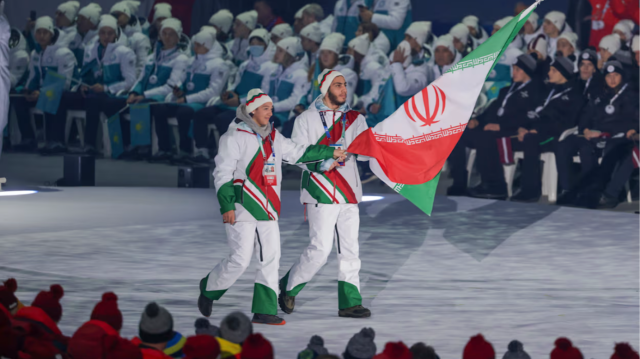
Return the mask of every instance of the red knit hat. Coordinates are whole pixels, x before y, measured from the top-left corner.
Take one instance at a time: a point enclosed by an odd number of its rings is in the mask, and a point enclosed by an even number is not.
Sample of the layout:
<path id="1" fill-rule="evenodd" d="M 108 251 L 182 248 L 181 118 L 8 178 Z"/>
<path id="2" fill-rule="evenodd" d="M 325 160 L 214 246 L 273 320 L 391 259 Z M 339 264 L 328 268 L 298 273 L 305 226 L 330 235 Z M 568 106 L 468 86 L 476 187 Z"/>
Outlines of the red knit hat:
<path id="1" fill-rule="evenodd" d="M 550 354 L 550 359 L 583 359 L 583 356 L 579 349 L 573 346 L 571 341 L 567 338 L 561 337 L 555 340 L 555 347 Z"/>
<path id="2" fill-rule="evenodd" d="M 388 342 L 385 347 L 382 353 L 375 356 L 374 355 L 374 359 L 412 359 L 413 355 L 409 349 L 404 343 L 400 341 L 401 342 Z"/>
<path id="3" fill-rule="evenodd" d="M 135 345 L 128 340 L 121 338 L 117 336 L 107 336 L 103 338 L 103 345 L 105 352 L 105 359 L 143 359 L 143 355 L 139 347 Z"/>
<path id="4" fill-rule="evenodd" d="M 42 291 L 37 295 L 32 304 L 33 307 L 41 308 L 44 312 L 48 314 L 51 319 L 56 323 L 60 321 L 62 314 L 62 308 L 59 302 L 64 294 L 64 290 L 59 284 L 55 284 L 50 286 L 50 291 Z"/>
<path id="5" fill-rule="evenodd" d="M 245 340 L 243 344 L 240 359 L 273 359 L 274 355 L 272 346 L 270 342 L 264 338 L 260 333 L 249 335 Z"/>
<path id="6" fill-rule="evenodd" d="M 639 354 L 635 351 L 633 349 L 628 343 L 617 343 L 614 349 L 614 353 L 611 357 L 611 359 L 640 359 L 640 358 Z"/>
<path id="7" fill-rule="evenodd" d="M 185 355 L 185 359 L 216 359 L 220 353 L 220 347 L 217 339 L 210 335 L 206 335 L 199 335 L 188 337 L 182 350 Z"/>
<path id="8" fill-rule="evenodd" d="M 102 321 L 96 320 L 92 320 L 83 324 L 73 335 L 69 342 L 67 350 L 68 354 L 75 359 L 89 359 L 99 357 L 103 357 L 106 352 L 105 346 L 102 344 L 108 336 L 118 337 L 118 332 L 108 324 Z"/>
<path id="9" fill-rule="evenodd" d="M 495 353 L 491 343 L 486 341 L 482 335 L 483 334 L 479 334 L 471 338 L 465 347 L 463 353 L 463 359 L 495 359 Z"/>
<path id="10" fill-rule="evenodd" d="M 0 288 L 0 305 L 4 306 L 7 309 L 11 312 L 18 308 L 18 300 L 15 296 L 14 292 L 15 293 L 17 289 L 17 281 L 13 278 L 11 278 L 4 282 L 4 283 Z"/>
<path id="11" fill-rule="evenodd" d="M 90 318 L 93 320 L 99 320 L 107 323 L 112 326 L 115 330 L 119 331 L 122 327 L 123 316 L 118 307 L 117 301 L 118 297 L 112 292 L 107 292 L 102 295 L 102 302 L 97 303 L 92 313 Z"/>

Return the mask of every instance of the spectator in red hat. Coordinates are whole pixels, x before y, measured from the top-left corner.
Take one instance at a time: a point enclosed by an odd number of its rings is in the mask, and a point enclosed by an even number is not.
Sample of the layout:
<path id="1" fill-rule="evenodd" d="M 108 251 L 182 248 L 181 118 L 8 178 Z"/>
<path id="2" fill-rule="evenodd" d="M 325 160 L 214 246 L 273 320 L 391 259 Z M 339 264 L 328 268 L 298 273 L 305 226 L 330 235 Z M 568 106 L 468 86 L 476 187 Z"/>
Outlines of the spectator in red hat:
<path id="1" fill-rule="evenodd" d="M 38 336 L 29 336 L 24 341 L 17 357 L 21 359 L 55 359 L 60 358 L 63 353 L 55 346 L 53 342 L 49 341 L 46 333 L 42 333 Z"/>
<path id="2" fill-rule="evenodd" d="M 495 359 L 495 352 L 493 347 L 491 343 L 486 341 L 482 334 L 479 334 L 471 338 L 465 347 L 463 353 L 463 359 Z"/>
<path id="3" fill-rule="evenodd" d="M 614 354 L 612 355 L 610 359 L 638 359 L 640 358 L 639 354 L 635 351 L 633 349 L 628 343 L 617 343 L 615 346 L 614 350 Z"/>
<path id="4" fill-rule="evenodd" d="M 122 314 L 119 309 L 117 303 L 118 297 L 112 292 L 107 292 L 103 294 L 101 302 L 97 303 L 91 314 L 91 320 L 99 320 L 104 322 L 108 324 L 112 327 L 118 332 L 120 332 L 122 325 L 123 318 Z"/>
<path id="5" fill-rule="evenodd" d="M 62 316 L 62 308 L 60 304 L 60 300 L 64 294 L 64 290 L 59 284 L 55 284 L 50 286 L 50 291 L 41 291 L 36 297 L 33 302 L 31 306 L 39 308 L 43 310 L 55 323 L 59 323 Z"/>
<path id="6" fill-rule="evenodd" d="M 555 340 L 555 347 L 550 354 L 550 359 L 583 359 L 583 356 L 579 349 L 573 346 L 571 341 L 567 338 L 561 337 Z"/>
<path id="7" fill-rule="evenodd" d="M 0 305 L 0 357 L 14 358 L 17 357 L 18 346 L 17 345 L 17 339 L 14 335 L 12 331 L 12 316 L 10 312 L 4 306 Z"/>
<path id="8" fill-rule="evenodd" d="M 372 358 L 376 359 L 412 359 L 413 355 L 409 349 L 404 343 L 400 341 L 401 342 L 388 342 L 385 347 L 382 353 L 377 355 Z"/>
<path id="9" fill-rule="evenodd" d="M 189 337 L 186 342 L 183 348 L 183 352 L 185 355 L 184 359 L 217 359 L 220 353 L 220 347 L 218 342 L 215 337 L 203 334 Z"/>
<path id="10" fill-rule="evenodd" d="M 17 282 L 14 278 L 10 278 L 4 282 L 2 286 L 0 286 L 0 306 L 4 306 L 10 313 L 11 315 L 15 315 L 22 306 L 18 300 L 15 295 L 17 288 Z"/>
<path id="11" fill-rule="evenodd" d="M 74 334 L 69 343 L 67 353 L 74 359 L 114 358 L 123 359 L 143 359 L 142 353 L 138 347 L 127 340 L 120 338 L 118 333 L 112 326 L 101 320 L 90 320 L 81 326 Z"/>
<path id="12" fill-rule="evenodd" d="M 264 338 L 260 333 L 249 335 L 244 342 L 242 347 L 242 351 L 240 354 L 240 359 L 273 359 L 274 357 L 273 348 L 270 342 Z"/>
<path id="13" fill-rule="evenodd" d="M 62 352 L 66 352 L 66 348 L 69 340 L 69 338 L 63 335 L 56 323 L 44 310 L 38 307 L 31 306 L 21 308 L 16 314 L 13 319 L 13 324 L 12 329 L 14 334 L 20 338 L 18 342 L 22 342 L 31 337 L 42 343 L 43 346 L 50 342 Z"/>

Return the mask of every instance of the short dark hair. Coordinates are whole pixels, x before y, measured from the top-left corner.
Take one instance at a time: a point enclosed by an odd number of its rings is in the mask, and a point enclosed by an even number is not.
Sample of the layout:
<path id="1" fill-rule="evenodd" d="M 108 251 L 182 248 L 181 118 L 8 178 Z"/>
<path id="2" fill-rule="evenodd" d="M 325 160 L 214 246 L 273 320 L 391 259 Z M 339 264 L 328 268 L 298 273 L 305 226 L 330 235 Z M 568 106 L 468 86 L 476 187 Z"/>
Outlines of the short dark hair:
<path id="1" fill-rule="evenodd" d="M 362 27 L 363 32 L 372 34 L 372 41 L 377 38 L 380 32 L 380 31 L 377 25 L 371 22 L 367 22 L 369 23 L 362 23 L 358 26 Z"/>

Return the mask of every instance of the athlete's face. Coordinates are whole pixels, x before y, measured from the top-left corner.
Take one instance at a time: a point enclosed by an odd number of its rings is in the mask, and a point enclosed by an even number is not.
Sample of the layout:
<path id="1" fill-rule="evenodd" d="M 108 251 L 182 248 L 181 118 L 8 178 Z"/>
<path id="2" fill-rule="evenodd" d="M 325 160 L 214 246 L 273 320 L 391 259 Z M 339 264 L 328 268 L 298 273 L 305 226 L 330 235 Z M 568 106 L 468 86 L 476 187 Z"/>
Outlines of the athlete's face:
<path id="1" fill-rule="evenodd" d="M 257 124 L 261 126 L 265 126 L 268 124 L 273 112 L 273 104 L 270 102 L 264 104 L 260 106 L 252 112 L 252 117 Z"/>

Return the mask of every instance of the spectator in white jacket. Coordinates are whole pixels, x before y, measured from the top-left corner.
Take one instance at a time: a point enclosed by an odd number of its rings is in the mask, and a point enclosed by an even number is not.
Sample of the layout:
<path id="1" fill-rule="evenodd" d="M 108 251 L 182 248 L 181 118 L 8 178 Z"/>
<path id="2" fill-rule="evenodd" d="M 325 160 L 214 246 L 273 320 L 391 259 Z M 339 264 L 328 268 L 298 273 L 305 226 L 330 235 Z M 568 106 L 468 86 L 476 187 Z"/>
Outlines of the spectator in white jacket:
<path id="1" fill-rule="evenodd" d="M 371 22 L 377 25 L 390 41 L 391 48 L 395 48 L 404 38 L 405 31 L 408 29 L 412 22 L 412 13 L 410 0 L 396 0 L 392 1 L 386 0 L 369 0 L 365 2 L 366 7 L 360 7 L 360 18 L 363 23 Z"/>
<path id="2" fill-rule="evenodd" d="M 282 39 L 288 37 L 293 36 L 293 29 L 290 25 L 286 23 L 282 23 L 282 24 L 275 25 L 272 29 L 270 33 L 270 37 L 271 41 L 272 42 L 276 45 Z"/>
<path id="3" fill-rule="evenodd" d="M 212 26 L 216 29 L 217 38 L 218 42 L 226 43 L 228 40 L 230 31 L 232 26 L 234 22 L 234 17 L 232 13 L 226 9 L 222 9 L 217 12 L 210 18 L 209 23 Z"/>
<path id="4" fill-rule="evenodd" d="M 539 16 L 536 12 L 532 12 L 522 28 L 523 30 L 522 38 L 523 40 L 523 51 L 526 51 L 526 47 L 540 34 L 543 32 L 542 26 L 538 24 Z"/>
<path id="5" fill-rule="evenodd" d="M 248 59 L 248 55 L 247 51 L 249 44 L 249 36 L 256 27 L 258 14 L 254 9 L 250 11 L 239 14 L 236 18 L 233 26 L 234 40 L 227 45 L 231 51 L 236 64 L 239 64 Z"/>
<path id="6" fill-rule="evenodd" d="M 445 73 L 459 61 L 460 61 L 462 57 L 456 50 L 453 44 L 453 37 L 448 34 L 438 38 L 435 44 L 434 57 L 434 63 L 431 67 L 432 77 L 432 81 L 440 77 Z"/>
<path id="7" fill-rule="evenodd" d="M 358 30 L 356 32 L 356 37 L 360 36 L 364 34 L 368 34 L 371 43 L 374 45 L 369 48 L 372 50 L 378 50 L 385 54 L 385 56 L 388 55 L 391 49 L 391 45 L 387 37 L 384 32 L 381 32 L 377 25 L 373 23 L 363 23 L 358 26 Z"/>
<path id="8" fill-rule="evenodd" d="M 428 66 L 424 58 L 424 52 L 423 45 L 429 32 L 430 26 L 424 22 L 415 22 L 406 30 L 405 39 L 391 55 L 391 63 L 390 67 L 397 99 L 396 104 L 400 105 L 428 85 L 432 78 L 428 72 Z"/>
<path id="9" fill-rule="evenodd" d="M 308 65 L 311 69 L 314 67 L 319 55 L 320 51 L 320 46 L 322 42 L 323 36 L 322 30 L 317 22 L 316 23 L 312 23 L 304 27 L 300 32 L 301 44 L 303 48 L 307 55 L 308 61 Z"/>
<path id="10" fill-rule="evenodd" d="M 118 20 L 118 24 L 128 38 L 128 46 L 133 50 L 136 55 L 136 63 L 137 75 L 139 76 L 144 67 L 152 47 L 149 38 L 142 33 L 142 27 L 139 20 L 135 15 L 135 10 L 137 10 L 137 6 L 128 1 L 120 1 L 112 6 L 110 13 Z"/>
<path id="11" fill-rule="evenodd" d="M 60 46 L 69 46 L 70 44 L 75 38 L 77 34 L 76 21 L 76 17 L 80 8 L 80 3 L 77 1 L 68 1 L 59 5 L 55 14 L 55 21 L 56 27 L 60 30 L 60 34 L 57 43 Z"/>
<path id="12" fill-rule="evenodd" d="M 466 25 L 469 31 L 470 38 L 473 43 L 472 47 L 475 49 L 481 44 L 488 39 L 488 35 L 486 31 L 480 25 L 478 17 L 471 15 L 465 16 L 462 21 L 462 24 Z"/>
<path id="13" fill-rule="evenodd" d="M 377 54 L 370 49 L 372 45 L 368 34 L 364 34 L 355 38 L 349 42 L 347 53 L 354 57 L 359 78 L 355 93 L 359 96 L 354 108 L 361 109 L 364 115 L 370 110 L 370 106 L 377 101 L 382 87 L 384 86 L 388 76 L 386 69 L 388 65 L 388 60 L 386 56 L 378 50 Z"/>
<path id="14" fill-rule="evenodd" d="M 318 23 L 322 32 L 323 37 L 331 33 L 331 28 L 333 24 L 333 15 L 330 15 L 325 18 L 324 10 L 318 3 L 312 3 L 307 5 L 303 8 L 301 16 L 302 28 L 314 23 Z"/>
<path id="15" fill-rule="evenodd" d="M 79 64 L 83 62 L 85 48 L 89 47 L 97 38 L 98 34 L 98 25 L 100 21 L 102 8 L 98 4 L 90 3 L 90 4 L 80 9 L 77 16 L 76 25 L 76 31 L 75 36 L 72 40 L 69 45 L 70 50 L 74 53 Z"/>
<path id="16" fill-rule="evenodd" d="M 542 26 L 544 33 L 547 37 L 547 43 L 548 47 L 547 52 L 550 58 L 554 59 L 556 54 L 557 48 L 557 42 L 561 34 L 569 30 L 566 24 L 566 17 L 564 13 L 557 11 L 551 11 L 545 15 L 544 21 Z"/>
<path id="17" fill-rule="evenodd" d="M 460 53 L 463 58 L 465 56 L 473 50 L 473 42 L 470 38 L 470 34 L 469 30 L 467 26 L 461 23 L 459 23 L 452 28 L 449 33 L 453 38 L 454 46 L 459 54 Z"/>

